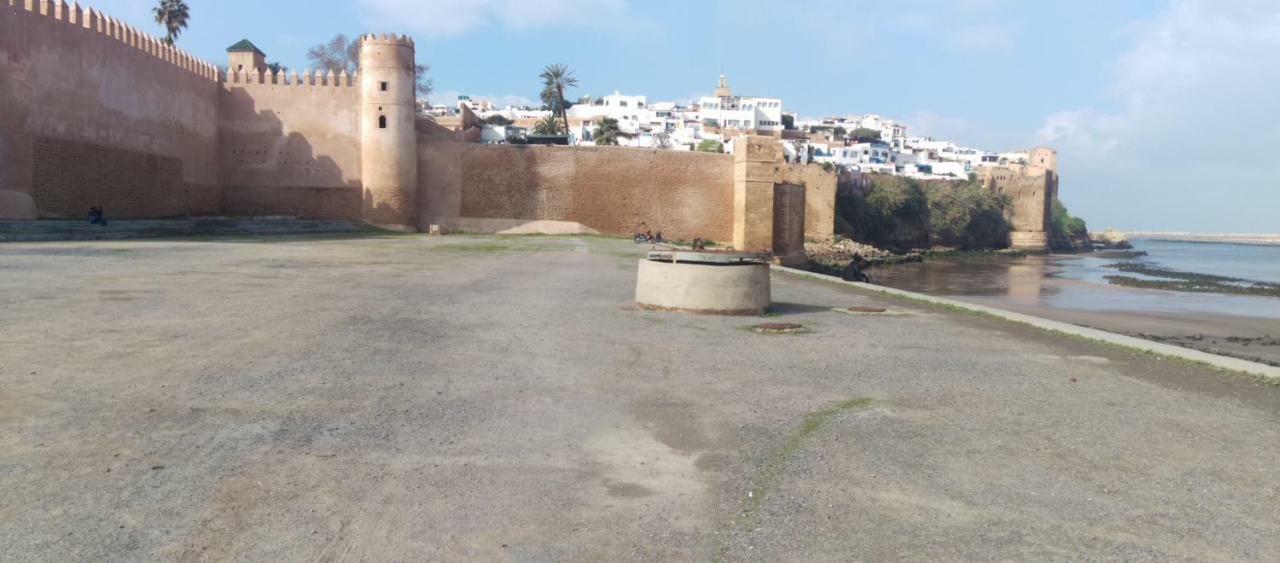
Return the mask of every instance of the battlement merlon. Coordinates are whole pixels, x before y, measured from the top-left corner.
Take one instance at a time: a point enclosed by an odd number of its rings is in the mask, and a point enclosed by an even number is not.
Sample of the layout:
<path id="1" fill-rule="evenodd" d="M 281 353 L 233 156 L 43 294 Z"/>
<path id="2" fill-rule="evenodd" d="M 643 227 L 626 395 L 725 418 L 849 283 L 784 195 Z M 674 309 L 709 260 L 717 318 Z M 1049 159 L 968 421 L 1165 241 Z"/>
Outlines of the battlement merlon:
<path id="1" fill-rule="evenodd" d="M 45 19 L 64 24 L 51 26 L 53 30 L 64 29 L 70 32 L 85 31 L 106 36 L 153 57 L 158 60 L 166 62 L 211 81 L 217 80 L 216 66 L 177 48 L 165 44 L 160 40 L 90 7 L 81 8 L 78 2 L 69 4 L 63 0 L 0 0 L 0 14 Z"/>
<path id="2" fill-rule="evenodd" d="M 384 34 L 365 34 L 360 37 L 361 44 L 384 45 L 402 45 L 410 47 L 415 47 L 414 40 L 407 35 Z"/>
<path id="3" fill-rule="evenodd" d="M 318 70 L 307 70 L 300 74 L 296 71 L 281 70 L 273 73 L 271 70 L 257 71 L 250 69 L 242 69 L 238 71 L 218 74 L 218 81 L 224 85 L 237 87 L 270 86 L 282 86 L 345 87 L 356 87 L 359 83 L 359 73 L 348 74 L 345 69 L 338 72 Z"/>

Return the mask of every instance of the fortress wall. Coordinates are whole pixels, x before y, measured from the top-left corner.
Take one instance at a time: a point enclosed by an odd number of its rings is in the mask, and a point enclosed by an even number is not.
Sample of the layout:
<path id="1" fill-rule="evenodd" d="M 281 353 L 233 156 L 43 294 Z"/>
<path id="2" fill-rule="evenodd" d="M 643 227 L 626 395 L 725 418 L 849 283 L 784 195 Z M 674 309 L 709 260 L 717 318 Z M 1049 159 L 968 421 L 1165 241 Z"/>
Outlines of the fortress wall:
<path id="1" fill-rule="evenodd" d="M 1014 231 L 1040 232 L 1047 231 L 1051 210 L 1054 185 L 1052 172 L 1030 172 L 1020 168 L 992 167 L 980 169 L 979 174 L 984 184 L 1010 197 L 1010 206 L 1006 214 Z"/>
<path id="2" fill-rule="evenodd" d="M 90 205 L 103 205 L 111 218 L 150 217 L 216 212 L 220 197 L 217 178 L 217 87 L 215 67 L 102 14 L 46 0 L 21 0 L 15 3 L 0 0 L 0 218 L 82 217 Z"/>
<path id="3" fill-rule="evenodd" d="M 425 142 L 419 144 L 419 172 L 418 215 L 421 229 L 432 223 L 459 230 L 488 225 L 500 230 L 535 221 L 574 222 L 604 234 L 629 235 L 639 230 L 642 222 L 671 239 L 703 238 L 725 243 L 732 240 L 733 218 L 733 160 L 727 155 L 610 147 L 563 147 L 467 144 L 452 142 Z"/>
<path id="4" fill-rule="evenodd" d="M 307 218 L 340 219 L 358 219 L 360 215 L 361 185 L 359 102 L 360 92 L 351 76 L 293 76 L 258 74 L 246 71 L 227 77 L 220 89 L 218 131 L 219 141 L 219 181 L 223 189 L 223 213 L 237 215 L 294 215 Z"/>
<path id="5" fill-rule="evenodd" d="M 838 178 L 834 172 L 825 170 L 818 164 L 779 164 L 775 182 L 805 185 L 805 238 L 810 239 L 824 239 L 835 235 L 836 197 Z"/>

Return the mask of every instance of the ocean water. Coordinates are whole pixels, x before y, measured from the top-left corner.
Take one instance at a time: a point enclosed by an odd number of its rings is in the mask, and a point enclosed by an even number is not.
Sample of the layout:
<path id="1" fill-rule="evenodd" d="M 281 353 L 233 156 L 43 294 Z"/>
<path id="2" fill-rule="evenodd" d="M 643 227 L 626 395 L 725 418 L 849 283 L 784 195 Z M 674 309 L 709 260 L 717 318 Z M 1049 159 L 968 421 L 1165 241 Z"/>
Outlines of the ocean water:
<path id="1" fill-rule="evenodd" d="M 1149 240 L 1138 240 L 1133 242 L 1135 249 L 1147 252 L 1148 256 L 1141 258 L 1145 261 L 1172 270 L 1220 275 L 1264 282 L 1280 283 L 1280 246 Z"/>
<path id="2" fill-rule="evenodd" d="M 1205 313 L 1276 319 L 1280 320 L 1280 298 L 1129 288 L 1110 284 L 1104 277 L 1121 273 L 1105 266 L 1124 260 L 1103 258 L 1089 254 L 1066 254 L 1018 258 L 974 258 L 946 259 L 874 269 L 872 273 L 875 283 L 934 295 L 976 299 L 996 305 L 1003 301 L 1068 310 L 1190 314 Z M 1138 240 L 1133 242 L 1135 250 L 1146 251 L 1148 255 L 1137 259 L 1152 265 L 1173 270 L 1226 276 L 1264 282 L 1280 283 L 1280 246 Z"/>

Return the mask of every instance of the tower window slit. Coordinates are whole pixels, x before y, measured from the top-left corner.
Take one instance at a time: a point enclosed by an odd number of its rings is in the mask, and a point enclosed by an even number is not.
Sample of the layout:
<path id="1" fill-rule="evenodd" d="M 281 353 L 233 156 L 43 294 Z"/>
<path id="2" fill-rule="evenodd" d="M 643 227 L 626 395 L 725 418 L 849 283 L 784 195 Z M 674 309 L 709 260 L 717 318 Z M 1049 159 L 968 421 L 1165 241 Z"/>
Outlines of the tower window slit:
<path id="1" fill-rule="evenodd" d="M 384 81 L 383 81 L 379 83 L 379 87 L 380 91 L 388 91 L 389 87 L 389 86 L 388 82 Z"/>
<path id="2" fill-rule="evenodd" d="M 384 129 L 387 128 L 387 120 L 385 115 L 380 115 L 378 119 L 379 127 L 380 129 Z"/>

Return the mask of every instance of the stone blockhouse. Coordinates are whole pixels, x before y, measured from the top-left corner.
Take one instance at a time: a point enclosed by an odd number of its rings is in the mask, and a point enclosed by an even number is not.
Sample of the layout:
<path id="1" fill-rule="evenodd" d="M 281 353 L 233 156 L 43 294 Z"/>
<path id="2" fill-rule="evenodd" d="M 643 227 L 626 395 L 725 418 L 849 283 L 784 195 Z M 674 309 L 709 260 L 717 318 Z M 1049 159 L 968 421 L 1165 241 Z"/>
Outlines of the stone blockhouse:
<path id="1" fill-rule="evenodd" d="M 1057 155 L 1053 149 L 1041 147 L 1030 150 L 1027 162 L 995 167 L 979 167 L 977 171 L 979 181 L 989 189 L 997 190 L 1011 198 L 1006 213 L 1012 228 L 1010 235 L 1011 248 L 1028 251 L 1043 252 L 1049 250 L 1049 232 L 1053 201 L 1056 197 L 1058 188 Z"/>
<path id="2" fill-rule="evenodd" d="M 243 39 L 227 48 L 228 56 L 228 72 L 238 72 L 242 70 L 255 70 L 262 73 L 267 71 L 266 55 L 251 42 L 247 39 Z"/>
<path id="3" fill-rule="evenodd" d="M 745 162 L 728 155 L 604 147 L 546 147 L 474 144 L 475 136 L 466 126 L 454 131 L 415 117 L 415 44 L 407 36 L 361 36 L 358 72 L 271 72 L 263 52 L 246 39 L 231 45 L 225 71 L 102 13 L 48 0 L 0 0 L 0 219 L 81 218 L 89 206 L 103 206 L 111 217 L 125 219 L 219 214 L 360 220 L 390 229 L 501 232 L 594 232 L 624 236 L 640 230 L 663 231 L 668 238 L 703 238 L 753 250 L 774 250 L 774 205 L 786 211 L 779 227 L 791 241 L 799 228 L 808 237 L 830 236 L 834 230 L 835 175 L 785 164 L 774 139 L 752 137 L 744 141 Z M 775 204 L 774 187 L 787 196 Z"/>

